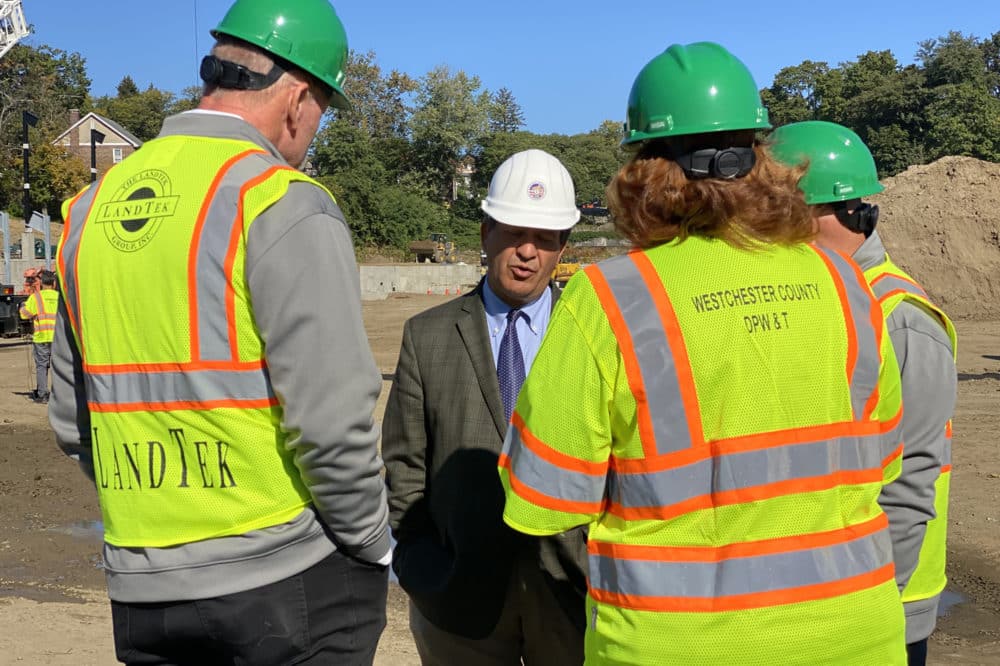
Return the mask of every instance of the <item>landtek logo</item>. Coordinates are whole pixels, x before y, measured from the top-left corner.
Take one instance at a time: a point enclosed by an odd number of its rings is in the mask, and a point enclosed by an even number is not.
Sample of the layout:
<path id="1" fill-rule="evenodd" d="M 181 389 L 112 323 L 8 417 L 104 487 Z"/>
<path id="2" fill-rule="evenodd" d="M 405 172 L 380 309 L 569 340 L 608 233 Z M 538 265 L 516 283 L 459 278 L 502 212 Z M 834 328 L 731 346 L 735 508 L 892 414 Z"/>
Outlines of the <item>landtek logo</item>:
<path id="1" fill-rule="evenodd" d="M 102 204 L 95 219 L 98 224 L 104 225 L 105 234 L 111 244 L 117 249 L 124 252 L 133 252 L 141 249 L 150 243 L 157 233 L 163 219 L 175 215 L 180 197 L 173 194 L 170 179 L 162 170 L 148 169 L 137 173 L 121 184 L 110 202 Z"/>

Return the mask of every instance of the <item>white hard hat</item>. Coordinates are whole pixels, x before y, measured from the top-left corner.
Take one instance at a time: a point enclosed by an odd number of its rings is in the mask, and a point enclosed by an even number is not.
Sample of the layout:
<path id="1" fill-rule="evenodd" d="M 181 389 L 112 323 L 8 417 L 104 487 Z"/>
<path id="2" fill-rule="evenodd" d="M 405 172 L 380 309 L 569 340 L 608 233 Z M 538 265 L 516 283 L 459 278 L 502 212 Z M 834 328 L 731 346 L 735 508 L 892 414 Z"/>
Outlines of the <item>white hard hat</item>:
<path id="1" fill-rule="evenodd" d="M 482 210 L 494 220 L 513 226 L 552 230 L 565 230 L 570 228 L 580 219 L 580 212 L 576 206 L 574 186 L 570 174 L 559 160 L 545 151 L 534 148 L 514 154 L 502 163 L 492 177 L 487 196 L 481 203 Z"/>

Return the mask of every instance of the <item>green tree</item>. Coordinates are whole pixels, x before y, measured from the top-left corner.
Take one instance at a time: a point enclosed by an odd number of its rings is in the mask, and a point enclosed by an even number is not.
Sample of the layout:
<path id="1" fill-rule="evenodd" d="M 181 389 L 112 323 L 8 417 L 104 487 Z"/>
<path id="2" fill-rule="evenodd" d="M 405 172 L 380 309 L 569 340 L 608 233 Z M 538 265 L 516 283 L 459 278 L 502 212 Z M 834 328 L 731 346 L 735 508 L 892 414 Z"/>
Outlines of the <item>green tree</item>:
<path id="1" fill-rule="evenodd" d="M 410 121 L 410 134 L 412 138 L 417 176 L 423 186 L 435 193 L 438 201 L 450 200 L 457 168 L 465 157 L 474 155 L 485 132 L 491 94 L 482 90 L 480 79 L 461 70 L 453 74 L 447 66 L 439 66 L 422 77 L 416 99 L 416 105 Z"/>
<path id="2" fill-rule="evenodd" d="M 417 82 L 408 75 L 395 70 L 384 76 L 373 51 L 361 54 L 351 50 L 345 70 L 345 92 L 353 104 L 351 110 L 336 111 L 337 117 L 364 131 L 371 137 L 381 139 L 405 136 L 410 112 L 407 102 L 407 97 L 417 89 Z"/>
<path id="3" fill-rule="evenodd" d="M 509 133 L 518 131 L 525 124 L 523 112 L 511 91 L 504 86 L 491 96 L 488 114 L 488 131 L 492 133 Z"/>
<path id="4" fill-rule="evenodd" d="M 777 73 L 771 87 L 761 90 L 762 99 L 769 112 L 771 123 L 776 126 L 794 122 L 817 119 L 824 104 L 829 102 L 824 98 L 824 84 L 829 76 L 830 68 L 826 62 L 816 62 L 807 60 L 796 66 L 785 67 Z"/>
<path id="5" fill-rule="evenodd" d="M 126 75 L 119 83 L 117 87 L 117 97 L 122 98 L 131 97 L 139 94 L 139 90 L 137 85 L 130 75 Z"/>
<path id="6" fill-rule="evenodd" d="M 182 93 L 173 100 L 168 106 L 166 110 L 167 115 L 172 115 L 197 108 L 198 104 L 200 103 L 202 90 L 202 86 L 189 86 L 183 89 Z"/>
<path id="7" fill-rule="evenodd" d="M 79 156 L 69 153 L 64 146 L 54 145 L 49 141 L 44 141 L 33 151 L 29 163 L 31 178 L 33 206 L 36 210 L 44 207 L 52 219 L 61 220 L 61 205 L 63 201 L 73 196 L 90 182 L 90 168 Z"/>
<path id="8" fill-rule="evenodd" d="M 956 31 L 951 31 L 946 36 L 920 42 L 917 59 L 922 62 L 926 74 L 928 86 L 933 87 L 941 85 L 969 83 L 977 86 L 986 84 L 987 65 L 984 50 L 976 38 L 971 36 L 967 37 Z"/>
<path id="9" fill-rule="evenodd" d="M 151 83 L 145 91 L 133 93 L 134 81 L 130 87 L 131 78 L 127 75 L 119 85 L 119 95 L 115 97 L 106 96 L 98 98 L 94 103 L 96 112 L 120 124 L 142 141 L 148 141 L 157 136 L 174 100 L 173 93 L 156 89 Z"/>
<path id="10" fill-rule="evenodd" d="M 39 119 L 37 126 L 29 132 L 33 154 L 67 128 L 70 108 L 82 109 L 86 101 L 90 82 L 86 72 L 85 60 L 77 53 L 70 53 L 44 45 L 36 47 L 17 44 L 0 61 L 0 209 L 8 210 L 16 215 L 21 214 L 22 177 L 21 173 L 22 112 L 29 111 Z M 32 161 L 32 174 L 37 173 Z M 58 174 L 45 174 L 53 177 Z"/>

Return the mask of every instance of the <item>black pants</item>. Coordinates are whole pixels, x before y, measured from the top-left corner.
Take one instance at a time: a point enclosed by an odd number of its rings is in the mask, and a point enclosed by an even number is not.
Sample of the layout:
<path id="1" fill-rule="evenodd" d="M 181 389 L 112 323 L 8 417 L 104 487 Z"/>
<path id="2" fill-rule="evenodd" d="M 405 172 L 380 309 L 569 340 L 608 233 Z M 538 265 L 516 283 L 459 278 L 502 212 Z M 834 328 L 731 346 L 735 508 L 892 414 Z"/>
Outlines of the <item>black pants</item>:
<path id="1" fill-rule="evenodd" d="M 908 666 L 925 666 L 928 649 L 928 639 L 924 639 L 907 645 Z"/>
<path id="2" fill-rule="evenodd" d="M 140 665 L 224 665 L 333 664 L 349 666 L 372 665 L 379 638 L 386 624 L 387 567 L 363 563 L 337 552 L 300 574 L 278 582 L 243 592 L 210 599 L 182 602 L 139 604 L 112 603 L 116 657 L 124 663 Z"/>

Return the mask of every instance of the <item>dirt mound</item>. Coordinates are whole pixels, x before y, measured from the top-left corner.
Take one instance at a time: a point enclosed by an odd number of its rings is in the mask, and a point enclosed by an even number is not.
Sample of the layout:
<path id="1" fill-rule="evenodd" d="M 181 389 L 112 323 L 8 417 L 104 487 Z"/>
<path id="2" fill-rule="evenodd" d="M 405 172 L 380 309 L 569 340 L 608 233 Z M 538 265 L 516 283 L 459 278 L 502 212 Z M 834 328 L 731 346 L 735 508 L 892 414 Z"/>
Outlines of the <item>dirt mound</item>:
<path id="1" fill-rule="evenodd" d="M 964 157 L 946 157 L 927 165 L 912 166 L 904 172 L 883 181 L 885 191 L 869 199 L 880 206 L 879 232 L 894 261 L 921 283 L 935 302 L 954 318 L 996 318 L 1000 313 L 1000 164 Z"/>

